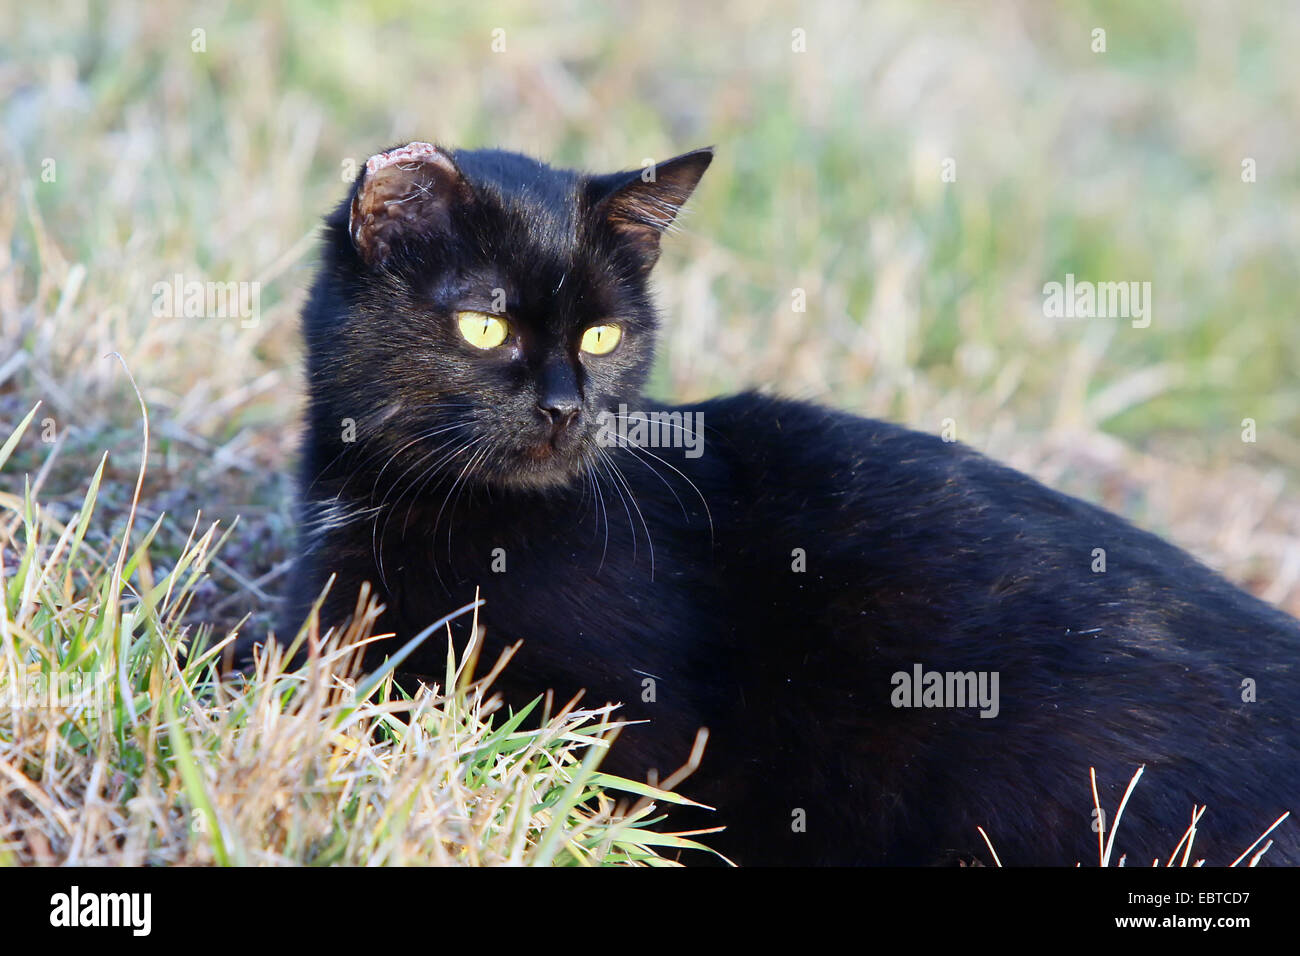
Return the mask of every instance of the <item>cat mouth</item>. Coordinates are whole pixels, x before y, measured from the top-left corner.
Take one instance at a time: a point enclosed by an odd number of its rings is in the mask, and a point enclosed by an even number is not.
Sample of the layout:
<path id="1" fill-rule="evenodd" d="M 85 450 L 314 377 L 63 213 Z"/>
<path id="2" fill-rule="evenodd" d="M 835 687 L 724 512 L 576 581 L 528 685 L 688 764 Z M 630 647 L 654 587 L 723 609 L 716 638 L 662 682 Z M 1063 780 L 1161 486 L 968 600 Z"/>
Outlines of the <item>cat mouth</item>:
<path id="1" fill-rule="evenodd" d="M 490 483 L 507 487 L 543 489 L 570 484 L 581 472 L 585 456 L 580 442 L 567 440 L 562 436 L 552 436 L 545 438 L 538 438 L 524 445 L 517 445 L 510 457 L 501 461 L 488 478 Z"/>
<path id="2" fill-rule="evenodd" d="M 538 443 L 527 447 L 522 451 L 523 457 L 531 461 L 539 462 L 548 461 L 556 455 L 556 449 L 551 441 Z"/>
<path id="3" fill-rule="evenodd" d="M 527 444 L 518 449 L 518 455 L 528 463 L 554 464 L 565 462 L 575 457 L 582 444 L 580 435 L 576 429 L 566 429 L 562 428 L 553 430 L 547 435 L 535 437 Z"/>

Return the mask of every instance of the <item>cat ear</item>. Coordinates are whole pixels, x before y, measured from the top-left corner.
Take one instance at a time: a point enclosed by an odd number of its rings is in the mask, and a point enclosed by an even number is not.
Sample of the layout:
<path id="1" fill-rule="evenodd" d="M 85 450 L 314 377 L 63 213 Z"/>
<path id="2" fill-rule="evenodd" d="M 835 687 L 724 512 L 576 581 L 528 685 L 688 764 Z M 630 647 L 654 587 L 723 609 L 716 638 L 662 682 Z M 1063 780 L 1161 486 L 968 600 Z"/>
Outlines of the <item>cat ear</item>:
<path id="1" fill-rule="evenodd" d="M 712 146 L 686 153 L 642 170 L 594 177 L 589 181 L 588 190 L 597 212 L 642 258 L 645 271 L 658 259 L 661 235 L 670 227 L 681 207 L 690 196 L 713 158 Z"/>
<path id="2" fill-rule="evenodd" d="M 350 207 L 349 232 L 356 249 L 367 265 L 374 266 L 386 259 L 396 244 L 406 236 L 430 233 L 448 227 L 452 207 L 472 200 L 472 191 L 452 159 L 443 149 L 427 143 L 413 142 L 407 145 L 377 154 L 369 159 L 354 191 Z"/>

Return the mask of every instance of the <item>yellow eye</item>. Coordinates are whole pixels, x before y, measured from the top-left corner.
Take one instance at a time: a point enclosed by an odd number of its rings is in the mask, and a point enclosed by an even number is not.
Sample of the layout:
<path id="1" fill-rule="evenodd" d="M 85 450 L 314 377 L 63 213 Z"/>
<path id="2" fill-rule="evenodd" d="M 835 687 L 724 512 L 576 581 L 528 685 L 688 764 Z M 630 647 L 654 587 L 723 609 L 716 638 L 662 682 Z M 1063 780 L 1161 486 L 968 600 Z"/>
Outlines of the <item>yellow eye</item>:
<path id="1" fill-rule="evenodd" d="M 502 318 L 486 313 L 475 311 L 462 311 L 457 313 L 459 329 L 465 340 L 477 348 L 487 350 L 499 346 L 508 338 L 509 326 Z"/>
<path id="2" fill-rule="evenodd" d="M 621 329 L 615 325 L 606 324 L 591 327 L 584 332 L 580 346 L 582 351 L 596 355 L 608 354 L 617 346 L 621 338 Z"/>

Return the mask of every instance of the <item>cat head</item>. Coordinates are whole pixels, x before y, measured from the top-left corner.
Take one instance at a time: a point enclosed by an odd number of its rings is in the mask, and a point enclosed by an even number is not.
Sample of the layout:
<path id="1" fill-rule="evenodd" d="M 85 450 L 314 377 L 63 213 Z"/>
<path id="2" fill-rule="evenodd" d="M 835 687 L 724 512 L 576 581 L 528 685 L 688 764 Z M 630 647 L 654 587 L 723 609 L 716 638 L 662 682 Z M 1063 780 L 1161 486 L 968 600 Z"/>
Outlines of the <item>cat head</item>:
<path id="1" fill-rule="evenodd" d="M 390 479 L 463 472 L 464 482 L 542 489 L 574 480 L 594 455 L 601 414 L 636 398 L 652 363 L 657 319 L 647 282 L 662 238 L 712 160 L 712 149 L 697 150 L 641 170 L 596 176 L 556 169 L 522 155 L 492 150 L 450 151 L 425 143 L 413 143 L 375 155 L 359 172 L 348 197 L 328 219 L 324 265 L 304 315 L 314 436 L 336 450 L 342 471 L 382 469 Z"/>

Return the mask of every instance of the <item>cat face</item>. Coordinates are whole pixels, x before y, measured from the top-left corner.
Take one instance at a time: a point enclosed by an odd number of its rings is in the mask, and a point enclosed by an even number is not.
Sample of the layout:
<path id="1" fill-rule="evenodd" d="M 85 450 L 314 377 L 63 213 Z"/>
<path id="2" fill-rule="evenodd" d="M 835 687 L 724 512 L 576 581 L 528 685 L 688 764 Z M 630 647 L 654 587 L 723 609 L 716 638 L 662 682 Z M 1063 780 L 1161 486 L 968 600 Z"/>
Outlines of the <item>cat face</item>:
<path id="1" fill-rule="evenodd" d="M 313 414 L 331 434 L 330 417 L 356 421 L 355 448 L 342 441 L 337 453 L 351 471 L 371 470 L 376 489 L 457 480 L 520 488 L 545 488 L 576 480 L 595 454 L 600 413 L 636 396 L 652 362 L 656 317 L 646 282 L 660 239 L 713 157 L 710 149 L 686 154 L 644 171 L 595 176 L 554 169 L 521 155 L 496 151 L 446 151 L 428 144 L 414 143 L 371 157 L 344 205 L 330 218 L 325 269 L 305 315 Z"/>

